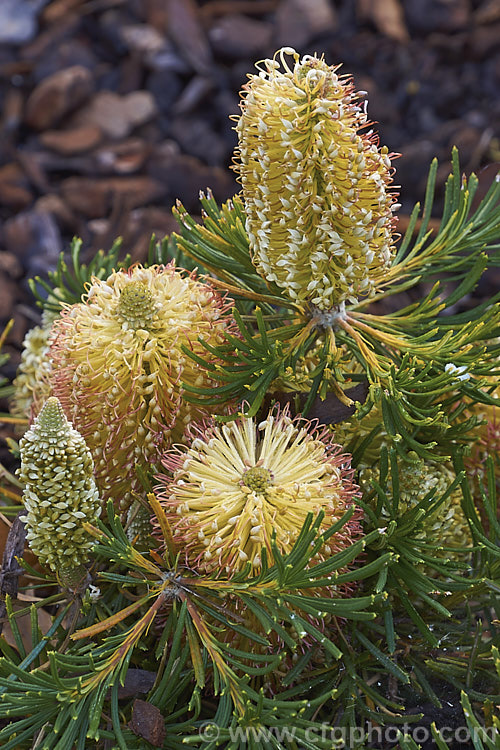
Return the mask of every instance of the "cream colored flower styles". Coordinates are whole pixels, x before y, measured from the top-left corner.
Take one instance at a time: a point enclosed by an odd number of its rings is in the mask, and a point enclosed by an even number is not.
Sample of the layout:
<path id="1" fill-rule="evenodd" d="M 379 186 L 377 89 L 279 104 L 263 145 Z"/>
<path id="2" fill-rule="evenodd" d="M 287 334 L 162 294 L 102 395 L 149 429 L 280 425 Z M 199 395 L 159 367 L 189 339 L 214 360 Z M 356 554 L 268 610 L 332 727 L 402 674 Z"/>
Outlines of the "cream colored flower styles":
<path id="1" fill-rule="evenodd" d="M 83 438 L 69 423 L 57 398 L 50 396 L 31 427 L 20 440 L 21 464 L 19 475 L 25 486 L 23 497 L 26 513 L 22 520 L 26 522 L 29 546 L 42 563 L 58 573 L 77 568 L 86 562 L 95 541 L 83 527 L 83 522 L 95 523 L 101 512 L 101 503 L 93 475 L 93 460 Z"/>
<path id="2" fill-rule="evenodd" d="M 105 280 L 94 280 L 84 301 L 65 310 L 55 325 L 51 350 L 54 366 L 53 388 L 68 415 L 85 438 L 94 458 L 97 484 L 104 498 L 110 498 L 126 509 L 141 486 L 135 471 L 137 464 L 146 469 L 172 442 L 180 438 L 192 417 L 206 416 L 206 412 L 184 401 L 182 381 L 206 388 L 210 382 L 207 374 L 182 350 L 183 345 L 198 354 L 206 353 L 198 340 L 200 336 L 211 345 L 222 343 L 228 320 L 227 312 L 232 303 L 222 298 L 213 288 L 171 265 L 145 268 L 138 265 L 126 271 L 118 271 Z"/>
<path id="3" fill-rule="evenodd" d="M 293 300 L 310 303 L 324 312 L 373 292 L 390 263 L 394 253 L 393 236 L 395 195 L 388 190 L 392 181 L 391 157 L 386 147 L 378 148 L 378 137 L 372 132 L 359 132 L 369 125 L 365 108 L 348 77 L 336 75 L 338 67 L 328 66 L 322 59 L 308 55 L 301 58 L 292 48 L 284 48 L 260 65 L 258 75 L 252 75 L 244 89 L 240 116 L 236 129 L 240 140 L 235 167 L 242 185 L 250 244 L 257 272 L 284 289 Z"/>
<path id="4" fill-rule="evenodd" d="M 15 391 L 10 403 L 11 413 L 15 416 L 23 418 L 29 418 L 35 398 L 39 406 L 51 393 L 50 379 L 51 367 L 49 356 L 49 343 L 50 327 L 36 326 L 28 331 L 24 339 L 21 360 L 16 377 L 13 383 Z"/>
<path id="5" fill-rule="evenodd" d="M 163 475 L 158 491 L 176 538 L 181 540 L 189 561 L 210 572 L 225 567 L 229 573 L 239 571 L 249 561 L 256 571 L 261 567 L 261 550 L 265 546 L 272 564 L 271 540 L 275 531 L 277 548 L 283 553 L 290 552 L 300 533 L 308 513 L 326 512 L 322 529 L 328 528 L 343 515 L 354 499 L 357 488 L 352 482 L 352 472 L 349 466 L 349 456 L 342 455 L 341 448 L 330 441 L 325 432 L 302 420 L 293 420 L 284 412 L 274 411 L 259 426 L 250 418 L 241 417 L 227 425 L 192 428 L 190 447 L 179 448 L 167 454 L 163 463 L 173 474 L 173 479 Z M 358 512 L 319 552 L 321 558 L 350 545 L 359 532 Z"/>
<path id="6" fill-rule="evenodd" d="M 23 418 L 30 418 L 33 412 L 38 413 L 44 403 L 52 394 L 51 378 L 52 368 L 50 357 L 50 346 L 49 341 L 53 322 L 58 318 L 58 312 L 47 309 L 43 311 L 41 326 L 35 326 L 28 331 L 23 341 L 21 359 L 15 380 L 13 381 L 14 393 L 10 401 L 10 411 L 15 416 Z M 50 302 L 58 304 L 57 296 L 59 289 L 55 288 L 48 298 Z"/>

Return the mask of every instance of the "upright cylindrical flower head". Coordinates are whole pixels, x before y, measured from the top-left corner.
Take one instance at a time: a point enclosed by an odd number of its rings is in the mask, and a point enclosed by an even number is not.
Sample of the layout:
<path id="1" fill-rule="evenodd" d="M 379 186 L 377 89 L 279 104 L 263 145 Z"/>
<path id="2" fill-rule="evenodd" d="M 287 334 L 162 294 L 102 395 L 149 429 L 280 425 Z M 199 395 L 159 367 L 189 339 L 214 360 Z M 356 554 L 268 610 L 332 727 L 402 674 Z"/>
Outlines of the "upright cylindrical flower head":
<path id="1" fill-rule="evenodd" d="M 23 519 L 26 523 L 29 546 L 42 563 L 58 573 L 64 579 L 88 560 L 89 553 L 95 541 L 83 527 L 85 521 L 94 523 L 101 513 L 101 503 L 93 475 L 93 460 L 83 438 L 68 421 L 57 398 L 50 396 L 31 427 L 20 440 L 21 464 L 19 475 L 25 486 L 23 500 L 27 512 Z"/>
<path id="2" fill-rule="evenodd" d="M 309 512 L 317 515 L 322 509 L 325 513 L 322 529 L 327 529 L 342 516 L 355 499 L 357 487 L 353 485 L 348 456 L 342 454 L 340 447 L 329 440 L 326 432 L 305 421 L 290 418 L 286 411 L 272 412 L 263 423 L 256 425 L 253 419 L 241 417 L 227 425 L 200 425 L 189 430 L 188 446 L 173 449 L 164 456 L 163 464 L 174 476 L 161 476 L 158 493 L 173 529 L 174 537 L 181 540 L 189 562 L 208 572 L 214 572 L 223 567 L 231 574 L 241 569 L 249 561 L 256 573 L 261 568 L 261 548 L 266 548 L 272 563 L 272 537 L 275 532 L 277 548 L 284 554 L 290 552 L 300 533 Z M 360 534 L 359 515 L 357 511 L 350 520 L 319 552 L 320 557 L 325 557 L 350 545 Z"/>
<path id="3" fill-rule="evenodd" d="M 221 298 L 208 284 L 169 266 L 137 267 L 114 273 L 106 280 L 94 279 L 85 301 L 67 308 L 55 324 L 51 350 L 54 392 L 61 400 L 65 411 L 85 438 L 94 458 L 97 484 L 103 496 L 129 508 L 135 490 L 140 488 L 135 469 L 137 465 L 145 467 L 174 440 L 180 439 L 188 422 L 194 417 L 206 416 L 206 412 L 184 401 L 182 381 L 205 388 L 211 383 L 207 374 L 182 349 L 183 345 L 198 354 L 207 354 L 198 337 L 213 345 L 222 343 L 224 331 L 229 324 L 228 311 L 232 301 Z"/>
<path id="4" fill-rule="evenodd" d="M 252 75 L 244 88 L 241 116 L 236 127 L 239 143 L 235 168 L 242 184 L 249 239 L 255 265 L 260 274 L 284 289 L 291 298 L 327 311 L 346 301 L 371 294 L 384 274 L 393 256 L 394 195 L 389 189 L 391 182 L 391 157 L 386 147 L 378 148 L 378 137 L 371 132 L 360 132 L 369 125 L 364 107 L 348 78 L 337 74 L 338 66 L 332 67 L 316 56 L 300 57 L 293 49 L 285 48 L 278 53 L 282 69 L 276 59 L 264 61 L 258 75 Z M 293 57 L 292 67 L 287 63 L 286 54 Z"/>

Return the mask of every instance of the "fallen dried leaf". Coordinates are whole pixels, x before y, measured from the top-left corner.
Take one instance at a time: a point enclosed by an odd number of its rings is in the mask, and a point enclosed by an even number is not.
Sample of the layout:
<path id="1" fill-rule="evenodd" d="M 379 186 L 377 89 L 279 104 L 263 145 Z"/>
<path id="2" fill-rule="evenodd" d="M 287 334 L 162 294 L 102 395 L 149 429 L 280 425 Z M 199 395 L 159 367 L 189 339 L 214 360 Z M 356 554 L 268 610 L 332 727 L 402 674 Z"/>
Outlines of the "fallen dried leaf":
<path id="1" fill-rule="evenodd" d="M 22 642 L 26 651 L 31 651 L 33 647 L 31 618 L 29 613 L 16 618 L 16 624 L 20 634 Z M 37 610 L 38 627 L 44 636 L 52 626 L 52 617 L 47 611 L 40 607 Z M 11 647 L 16 648 L 17 646 L 9 621 L 6 621 L 2 636 Z M 27 595 L 19 595 L 19 603 L 14 606 L 14 610 L 27 607 L 26 602 L 32 602 L 41 601 L 38 597 Z"/>
<path id="2" fill-rule="evenodd" d="M 131 730 L 136 734 L 157 747 L 162 746 L 165 738 L 165 726 L 163 717 L 161 711 L 150 703 L 137 699 L 133 703 L 131 723 L 129 725 Z"/>
<path id="3" fill-rule="evenodd" d="M 278 5 L 276 13 L 276 32 L 278 45 L 289 45 L 300 48 L 310 43 L 313 38 L 319 34 L 334 30 L 337 24 L 337 19 L 333 5 L 327 0 L 285 0 Z"/>
<path id="4" fill-rule="evenodd" d="M 33 196 L 31 192 L 23 170 L 15 162 L 11 162 L 0 168 L 0 204 L 6 206 L 15 211 L 23 210 L 32 202 Z"/>
<path id="5" fill-rule="evenodd" d="M 133 697 L 138 693 L 147 693 L 152 688 L 157 676 L 155 672 L 150 671 L 137 668 L 129 668 L 126 673 L 123 685 L 118 687 L 118 698 L 121 699 Z"/>
<path id="6" fill-rule="evenodd" d="M 2 514 L 0 514 L 0 553 L 3 557 L 5 550 L 7 541 L 9 533 L 12 523 Z M 3 564 L 0 573 L 0 581 L 3 574 Z"/>
<path id="7" fill-rule="evenodd" d="M 355 405 L 349 406 L 343 403 L 332 393 L 328 393 L 325 399 L 322 399 L 318 396 L 314 399 L 311 407 L 307 415 L 307 419 L 317 419 L 320 424 L 337 424 L 347 419 L 353 415 L 356 409 Z M 303 393 L 275 392 L 268 396 L 264 401 L 264 405 L 268 407 L 273 401 L 277 401 L 281 405 L 289 404 L 293 413 L 300 413 L 307 399 L 307 394 Z M 368 393 L 368 381 L 360 383 L 352 388 L 345 391 L 345 395 L 350 398 L 354 402 L 364 403 Z M 298 398 L 298 408 L 295 408 L 295 402 Z"/>
<path id="8" fill-rule="evenodd" d="M 249 56 L 258 55 L 265 51 L 271 42 L 273 31 L 272 25 L 267 22 L 250 18 L 237 13 L 233 13 L 225 16 L 213 25 L 209 32 L 209 36 L 215 52 L 238 60 L 242 55 Z"/>
<path id="9" fill-rule="evenodd" d="M 237 6 L 238 13 L 243 13 L 247 15 L 263 15 L 275 11 L 281 0 L 239 0 Z M 200 14 L 207 19 L 221 15 L 229 14 L 235 12 L 235 4 L 234 0 L 208 0 L 200 9 Z"/>
<path id="10" fill-rule="evenodd" d="M 481 4 L 474 13 L 474 21 L 478 24 L 488 24 L 500 20 L 500 5 L 498 0 L 488 0 L 490 1 Z"/>
<path id="11" fill-rule="evenodd" d="M 145 176 L 122 178 L 118 177 L 98 180 L 82 177 L 71 177 L 63 181 L 60 188 L 62 198 L 72 209 L 90 218 L 99 218 L 107 215 L 116 199 L 122 200 L 127 206 L 129 210 L 159 198 L 165 193 L 165 187 L 157 181 Z"/>
<path id="12" fill-rule="evenodd" d="M 146 141 L 136 138 L 131 138 L 112 145 L 105 146 L 96 151 L 94 157 L 100 173 L 105 174 L 115 173 L 116 174 L 130 174 L 136 172 L 142 168 L 151 151 L 151 147 Z"/>
<path id="13" fill-rule="evenodd" d="M 28 211 L 18 214 L 7 220 L 3 227 L 3 244 L 6 249 L 21 259 L 26 268 L 32 269 L 33 272 L 39 273 L 57 262 L 62 244 L 60 233 L 58 227 L 51 214 L 32 211 Z"/>
<path id="14" fill-rule="evenodd" d="M 151 94 L 146 91 L 135 91 L 125 96 L 121 96 L 111 91 L 104 90 L 97 93 L 87 105 L 78 111 L 72 120 L 72 126 L 87 126 L 91 125 L 98 128 L 106 135 L 114 139 L 126 138 L 135 127 L 146 122 L 156 114 L 156 105 Z"/>

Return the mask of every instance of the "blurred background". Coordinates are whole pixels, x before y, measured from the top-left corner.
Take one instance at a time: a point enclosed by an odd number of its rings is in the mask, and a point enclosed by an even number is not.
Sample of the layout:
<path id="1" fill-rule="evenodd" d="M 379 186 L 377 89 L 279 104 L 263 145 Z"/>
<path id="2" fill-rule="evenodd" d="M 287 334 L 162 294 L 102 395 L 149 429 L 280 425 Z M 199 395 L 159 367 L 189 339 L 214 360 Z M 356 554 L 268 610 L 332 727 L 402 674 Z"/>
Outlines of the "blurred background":
<path id="1" fill-rule="evenodd" d="M 123 237 L 124 247 L 137 261 L 144 260 L 152 232 L 161 237 L 176 228 L 170 208 L 177 197 L 195 215 L 199 210 L 198 193 L 209 185 L 220 202 L 239 190 L 229 167 L 236 139 L 229 116 L 238 113 L 239 90 L 257 60 L 270 56 L 282 45 L 293 46 L 301 53 L 323 53 L 328 64 L 343 63 L 343 72 L 353 74 L 356 88 L 368 91 L 368 115 L 377 122 L 382 144 L 403 155 L 396 161 L 396 184 L 401 186 L 401 226 L 415 202 L 422 199 L 430 160 L 438 156 L 438 207 L 453 145 L 459 146 L 463 171 L 472 172 L 500 159 L 500 0 L 0 0 L 0 325 L 13 317 L 15 322 L 7 343 L 14 372 L 24 334 L 39 319 L 25 279 L 53 268 L 61 250 L 66 250 L 73 235 L 81 236 L 87 253 L 109 246 L 117 234 Z"/>

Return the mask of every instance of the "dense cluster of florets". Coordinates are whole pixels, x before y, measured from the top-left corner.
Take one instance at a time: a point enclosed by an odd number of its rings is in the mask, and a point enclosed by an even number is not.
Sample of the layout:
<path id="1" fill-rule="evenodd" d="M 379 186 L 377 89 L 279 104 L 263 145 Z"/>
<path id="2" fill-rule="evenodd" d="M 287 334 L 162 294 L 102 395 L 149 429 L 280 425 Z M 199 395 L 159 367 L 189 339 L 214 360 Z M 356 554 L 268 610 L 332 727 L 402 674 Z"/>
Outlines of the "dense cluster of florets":
<path id="1" fill-rule="evenodd" d="M 398 516 L 401 516 L 419 504 L 429 495 L 422 524 L 415 536 L 427 545 L 428 549 L 423 551 L 431 557 L 464 561 L 464 548 L 471 547 L 472 541 L 470 529 L 462 505 L 462 493 L 459 487 L 452 491 L 444 501 L 431 510 L 434 503 L 442 497 L 455 479 L 455 475 L 451 468 L 444 463 L 422 460 L 415 453 L 410 451 L 407 461 L 398 462 L 399 480 Z M 368 486 L 368 480 L 372 478 L 378 479 L 374 470 L 362 470 L 362 485 Z"/>
<path id="2" fill-rule="evenodd" d="M 32 408 L 39 410 L 41 404 L 50 396 L 51 390 L 50 380 L 51 366 L 49 355 L 49 338 L 51 325 L 35 326 L 29 330 L 23 341 L 23 349 L 17 375 L 13 383 L 14 387 L 14 394 L 10 404 L 11 412 L 14 416 L 26 419 L 30 417 Z"/>
<path id="3" fill-rule="evenodd" d="M 101 512 L 101 503 L 93 475 L 93 460 L 83 438 L 68 421 L 57 398 L 50 396 L 31 427 L 20 440 L 21 464 L 19 475 L 24 485 L 23 500 L 27 514 L 21 519 L 26 522 L 29 546 L 43 564 L 65 577 L 68 571 L 79 568 L 86 561 L 95 541 L 83 527 L 85 521 L 95 523 Z"/>
<path id="4" fill-rule="evenodd" d="M 268 559 L 272 561 L 272 539 L 274 535 L 279 550 L 285 554 L 290 552 L 300 533 L 308 513 L 318 514 L 321 510 L 325 513 L 323 528 L 328 528 L 343 515 L 355 500 L 357 488 L 353 483 L 348 456 L 342 454 L 341 448 L 330 440 L 325 431 L 301 420 L 291 419 L 286 412 L 272 412 L 258 426 L 253 419 L 242 417 L 224 426 L 210 425 L 191 429 L 187 446 L 170 451 L 164 458 L 163 464 L 173 475 L 160 477 L 159 495 L 177 539 L 181 540 L 189 561 L 204 570 L 212 572 L 225 568 L 230 574 L 239 570 L 248 562 L 256 572 L 260 569 L 262 548 L 267 549 Z M 322 547 L 319 557 L 325 557 L 350 545 L 360 533 L 359 516 L 357 510 L 348 523 Z"/>
<path id="5" fill-rule="evenodd" d="M 487 459 L 491 457 L 495 466 L 495 480 L 497 496 L 500 496 L 500 388 L 496 388 L 491 395 L 498 400 L 498 405 L 488 404 L 476 404 L 468 413 L 482 420 L 475 432 L 476 441 L 472 444 L 470 453 L 465 457 L 465 464 L 467 472 L 471 480 L 471 488 L 474 494 L 478 509 L 486 528 L 489 528 L 490 522 L 484 504 L 482 494 L 486 489 L 488 480 L 486 475 L 487 465 Z M 500 521 L 500 503 L 497 509 L 497 516 Z"/>
<path id="6" fill-rule="evenodd" d="M 76 426 L 84 436 L 94 458 L 97 482 L 102 494 L 126 507 L 130 505 L 135 487 L 140 487 L 135 467 L 147 467 L 174 441 L 179 439 L 190 420 L 207 414 L 204 410 L 185 401 L 182 382 L 201 387 L 210 386 L 209 376 L 183 350 L 183 346 L 198 354 L 207 353 L 197 338 L 202 337 L 209 345 L 220 344 L 228 324 L 229 301 L 224 299 L 207 284 L 171 266 L 136 267 L 112 274 L 107 280 L 94 280 L 84 301 L 65 310 L 55 325 L 51 353 L 54 365 L 53 389 Z"/>
<path id="7" fill-rule="evenodd" d="M 327 312 L 341 303 L 371 294 L 391 263 L 394 251 L 393 236 L 395 197 L 388 189 L 392 180 L 391 157 L 386 147 L 378 148 L 378 138 L 372 131 L 360 132 L 369 125 L 365 108 L 349 79 L 317 57 L 306 55 L 301 60 L 294 50 L 286 48 L 278 52 L 283 70 L 276 59 L 264 61 L 245 87 L 237 129 L 239 142 L 236 168 L 242 185 L 250 244 L 256 268 L 265 278 L 283 288 L 292 299 L 310 304 Z M 285 55 L 292 55 L 294 63 L 289 67 Z"/>

